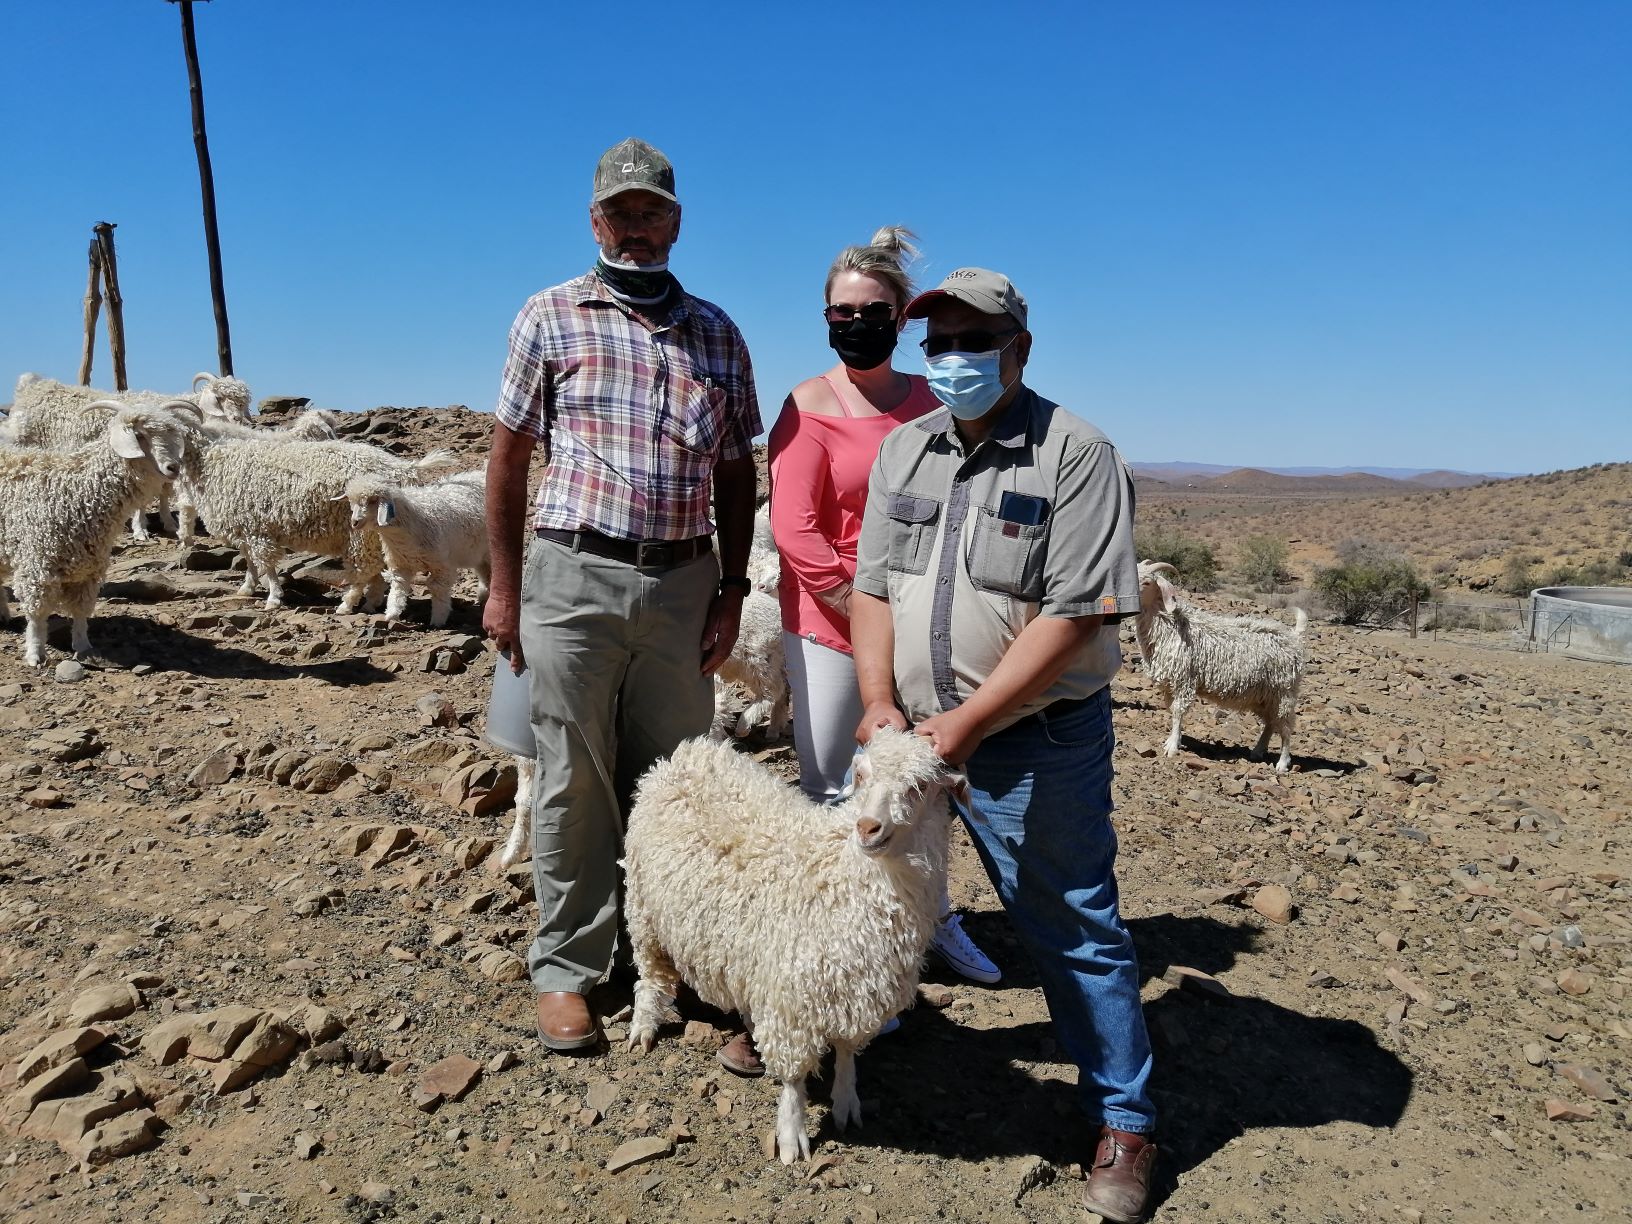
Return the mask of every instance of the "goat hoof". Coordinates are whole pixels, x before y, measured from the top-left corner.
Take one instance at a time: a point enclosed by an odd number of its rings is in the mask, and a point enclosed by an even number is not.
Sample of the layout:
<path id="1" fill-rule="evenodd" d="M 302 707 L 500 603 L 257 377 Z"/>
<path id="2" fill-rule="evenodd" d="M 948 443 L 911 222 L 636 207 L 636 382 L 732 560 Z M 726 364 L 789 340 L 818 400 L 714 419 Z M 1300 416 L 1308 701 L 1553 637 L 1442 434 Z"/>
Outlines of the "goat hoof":
<path id="1" fill-rule="evenodd" d="M 649 1029 L 631 1030 L 626 1045 L 627 1051 L 633 1053 L 638 1049 L 643 1053 L 648 1053 L 653 1049 L 655 1042 L 655 1030 Z"/>

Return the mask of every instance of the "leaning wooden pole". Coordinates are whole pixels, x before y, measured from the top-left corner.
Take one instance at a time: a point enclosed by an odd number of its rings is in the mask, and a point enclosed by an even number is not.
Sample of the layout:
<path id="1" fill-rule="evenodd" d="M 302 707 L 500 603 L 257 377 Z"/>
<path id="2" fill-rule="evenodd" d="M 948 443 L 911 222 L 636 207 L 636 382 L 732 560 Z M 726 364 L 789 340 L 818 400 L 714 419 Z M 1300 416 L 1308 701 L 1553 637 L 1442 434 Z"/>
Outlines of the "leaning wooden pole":
<path id="1" fill-rule="evenodd" d="M 125 341 L 122 312 L 122 297 L 119 287 L 113 233 L 116 223 L 100 222 L 93 227 L 96 238 L 99 261 L 108 310 L 108 331 L 116 391 L 128 390 Z"/>
<path id="2" fill-rule="evenodd" d="M 203 94 L 192 12 L 193 0 L 180 0 L 184 49 L 188 73 L 194 142 L 199 171 L 212 300 L 217 333 L 219 373 L 225 377 L 234 374 L 216 212 L 214 184 L 206 130 Z"/>
<path id="3" fill-rule="evenodd" d="M 102 300 L 99 286 L 100 274 L 99 240 L 94 234 L 89 246 L 88 258 L 89 264 L 88 283 L 83 305 L 84 337 L 78 380 L 81 386 L 90 386 L 93 365 L 96 328 Z"/>

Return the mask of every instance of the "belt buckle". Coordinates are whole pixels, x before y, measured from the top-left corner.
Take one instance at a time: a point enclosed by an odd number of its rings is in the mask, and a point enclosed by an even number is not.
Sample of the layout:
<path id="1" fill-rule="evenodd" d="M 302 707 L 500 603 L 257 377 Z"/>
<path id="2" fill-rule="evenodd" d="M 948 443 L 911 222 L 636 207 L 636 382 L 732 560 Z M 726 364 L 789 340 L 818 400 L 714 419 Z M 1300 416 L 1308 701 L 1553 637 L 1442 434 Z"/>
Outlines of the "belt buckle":
<path id="1" fill-rule="evenodd" d="M 645 569 L 652 568 L 663 568 L 669 564 L 672 556 L 672 545 L 665 541 L 638 541 L 636 547 L 635 563 L 637 568 Z"/>

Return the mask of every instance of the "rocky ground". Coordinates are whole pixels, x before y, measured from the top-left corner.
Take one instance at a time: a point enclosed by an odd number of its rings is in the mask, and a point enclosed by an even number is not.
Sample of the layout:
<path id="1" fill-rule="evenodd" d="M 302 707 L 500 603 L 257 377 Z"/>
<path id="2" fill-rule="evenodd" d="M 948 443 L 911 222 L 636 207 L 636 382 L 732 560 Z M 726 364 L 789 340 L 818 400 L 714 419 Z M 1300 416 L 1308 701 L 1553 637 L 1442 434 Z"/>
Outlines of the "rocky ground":
<path id="1" fill-rule="evenodd" d="M 91 631 L 100 665 L 22 668 L 14 629 L 0 641 L 0 1204 L 17 1220 L 1075 1221 L 1086 1136 L 1035 979 L 961 834 L 952 885 L 972 933 L 1008 973 L 996 989 L 929 972 L 919 1006 L 860 1060 L 865 1129 L 840 1138 L 827 1120 L 824 1087 L 814 1090 L 815 1161 L 789 1169 L 765 1156 L 776 1086 L 733 1078 L 713 1060 L 725 1020 L 697 1009 L 649 1055 L 548 1056 L 535 1044 L 521 960 L 531 928 L 529 873 L 488 866 L 508 826 L 508 762 L 479 741 L 491 665 L 467 600 L 447 631 L 332 615 L 319 566 L 291 587 L 307 603 L 270 616 L 238 597 L 224 551 L 168 572 L 169 542 L 122 552 Z M 1314 625 L 1295 772 L 1282 778 L 1245 755 L 1257 731 L 1236 715 L 1193 713 L 1179 758 L 1159 755 L 1166 719 L 1136 667 L 1116 682 L 1122 892 L 1143 965 L 1163 1132 L 1165 1220 L 1610 1220 L 1632 1214 L 1632 1008 L 1631 670 Z M 612 983 L 595 1000 L 616 1039 L 629 989 Z M 745 744 L 786 773 L 788 747 Z M 418 441 L 414 421 L 373 435 Z"/>

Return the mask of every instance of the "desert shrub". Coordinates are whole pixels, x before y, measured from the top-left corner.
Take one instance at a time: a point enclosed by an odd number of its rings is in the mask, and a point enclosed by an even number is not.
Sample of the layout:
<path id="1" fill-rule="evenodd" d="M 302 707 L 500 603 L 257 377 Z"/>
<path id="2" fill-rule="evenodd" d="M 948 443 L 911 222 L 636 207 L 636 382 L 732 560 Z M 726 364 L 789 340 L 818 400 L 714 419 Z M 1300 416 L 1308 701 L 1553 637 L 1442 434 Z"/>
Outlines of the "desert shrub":
<path id="1" fill-rule="evenodd" d="M 1149 528 L 1136 531 L 1135 548 L 1140 560 L 1166 561 L 1177 569 L 1181 585 L 1193 591 L 1211 591 L 1217 587 L 1217 563 L 1211 547 L 1204 542 L 1184 535 L 1172 528 Z"/>
<path id="2" fill-rule="evenodd" d="M 1373 619 L 1387 621 L 1404 609 L 1413 597 L 1420 599 L 1428 597 L 1428 589 L 1419 577 L 1414 563 L 1402 553 L 1372 541 L 1350 539 L 1337 549 L 1337 565 L 1316 571 L 1314 585 L 1338 620 L 1345 624 L 1358 624 Z"/>
<path id="3" fill-rule="evenodd" d="M 1266 535 L 1255 535 L 1243 540 L 1239 548 L 1236 567 L 1238 575 L 1255 590 L 1262 592 L 1272 592 L 1292 578 L 1288 570 L 1289 550 L 1287 542 L 1282 538 Z"/>
<path id="4" fill-rule="evenodd" d="M 1525 554 L 1515 553 L 1508 556 L 1499 585 L 1501 591 L 1510 595 L 1521 596 L 1527 595 L 1535 586 L 1531 560 Z"/>

